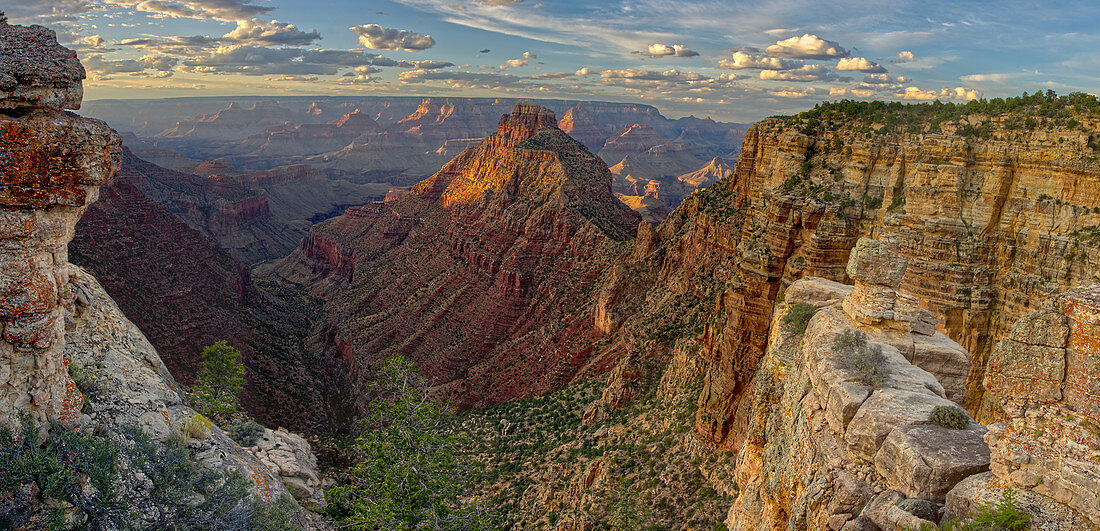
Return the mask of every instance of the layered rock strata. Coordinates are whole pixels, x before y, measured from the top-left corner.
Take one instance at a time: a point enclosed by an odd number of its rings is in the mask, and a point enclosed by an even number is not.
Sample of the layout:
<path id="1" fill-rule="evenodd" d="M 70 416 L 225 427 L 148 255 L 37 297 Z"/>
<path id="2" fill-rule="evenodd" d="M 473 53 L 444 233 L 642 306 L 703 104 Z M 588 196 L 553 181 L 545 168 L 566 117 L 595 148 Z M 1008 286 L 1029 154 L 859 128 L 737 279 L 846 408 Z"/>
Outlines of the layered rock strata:
<path id="1" fill-rule="evenodd" d="M 985 502 L 988 493 L 1011 488 L 1063 504 L 1078 513 L 1066 521 L 1088 520 L 1093 527 L 1100 527 L 1100 425 L 1100 343 L 1096 328 L 1100 323 L 1100 285 L 1089 285 L 1064 293 L 1018 320 L 1011 329 L 1010 334 L 993 348 L 983 383 L 987 393 L 1000 402 L 1008 418 L 1006 422 L 991 424 L 986 440 L 992 452 L 991 477 L 981 479 L 953 494 L 956 511 Z M 1036 503 L 1043 507 L 1053 507 L 1056 503 Z"/>
<path id="2" fill-rule="evenodd" d="M 604 163 L 559 129 L 553 113 L 541 107 L 519 104 L 500 120 L 497 132 L 459 155 L 436 174 L 414 186 L 411 192 L 391 201 L 352 208 L 335 220 L 315 226 L 299 249 L 274 269 L 278 277 L 307 284 L 312 293 L 327 299 L 324 314 L 328 320 L 320 334 L 330 355 L 347 363 L 346 374 L 366 376 L 385 357 L 401 353 L 416 362 L 428 378 L 462 406 L 493 403 L 554 388 L 569 382 L 589 360 L 591 327 L 585 312 L 578 312 L 619 242 L 633 236 L 638 217 L 611 194 L 611 177 Z"/>
<path id="3" fill-rule="evenodd" d="M 898 326 L 912 322 L 881 317 L 878 322 L 864 323 L 868 315 L 882 314 L 883 301 L 904 300 L 904 294 L 886 289 L 904 274 L 906 262 L 887 246 L 873 240 L 861 240 L 847 265 L 853 276 L 874 287 L 875 298 L 860 297 L 860 288 L 811 277 L 797 281 L 788 288 L 784 302 L 777 307 L 766 352 L 749 387 L 746 408 L 752 411 L 737 462 L 737 482 L 742 490 L 726 521 L 730 529 L 864 529 L 871 525 L 886 529 L 915 528 L 938 521 L 947 493 L 961 480 L 989 469 L 989 450 L 982 438 L 987 430 L 973 421 L 964 429 L 952 429 L 931 423 L 928 418 L 935 407 L 957 407 L 948 397 L 938 361 L 947 358 L 962 367 L 947 367 L 947 377 L 967 372 L 965 352 L 941 333 L 932 331 L 926 334 Z M 881 349 L 884 381 L 876 386 L 867 381 L 856 351 L 842 348 L 836 338 L 849 331 L 864 333 L 870 349 Z M 819 308 L 803 334 L 782 324 L 782 317 L 793 305 L 806 302 Z M 931 371 L 920 367 L 921 363 L 935 360 Z M 911 508 L 919 506 L 932 509 L 922 513 Z"/>
<path id="4" fill-rule="evenodd" d="M 0 319 L 3 331 L 0 343 L 0 414 L 9 419 L 20 411 L 29 412 L 36 421 L 55 421 L 71 426 L 78 423 L 83 400 L 68 374 L 64 353 L 64 314 L 75 296 L 69 288 L 67 244 L 72 239 L 74 227 L 87 205 L 96 199 L 99 188 L 117 174 L 122 139 L 102 121 L 81 118 L 62 110 L 79 108 L 84 72 L 73 52 L 58 45 L 53 31 L 40 26 L 14 26 L 0 20 L 0 235 Z"/>

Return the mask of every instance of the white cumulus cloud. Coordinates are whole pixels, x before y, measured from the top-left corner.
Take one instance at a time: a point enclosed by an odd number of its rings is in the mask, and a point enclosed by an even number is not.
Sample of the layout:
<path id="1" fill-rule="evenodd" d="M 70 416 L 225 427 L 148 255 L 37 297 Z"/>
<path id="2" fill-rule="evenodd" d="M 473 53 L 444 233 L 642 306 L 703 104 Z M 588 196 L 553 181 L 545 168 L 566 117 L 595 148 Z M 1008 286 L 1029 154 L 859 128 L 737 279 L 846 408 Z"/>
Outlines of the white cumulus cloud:
<path id="1" fill-rule="evenodd" d="M 433 46 L 435 42 L 431 36 L 405 30 L 390 28 L 386 28 L 376 24 L 369 24 L 365 25 L 353 26 L 348 29 L 358 35 L 360 44 L 367 48 L 389 50 L 420 51 L 427 49 Z"/>
<path id="2" fill-rule="evenodd" d="M 684 46 L 679 44 L 670 45 L 655 43 L 648 46 L 647 50 L 635 53 L 652 57 L 674 56 L 677 57 L 694 57 L 699 55 L 699 53 Z"/>
<path id="3" fill-rule="evenodd" d="M 822 60 L 849 56 L 849 52 L 836 42 L 825 40 L 815 35 L 806 33 L 800 37 L 792 37 L 778 42 L 766 48 L 765 51 L 769 56 L 802 59 L 813 59 Z"/>
<path id="4" fill-rule="evenodd" d="M 717 67 L 730 70 L 751 69 L 786 70 L 797 68 L 802 64 L 798 61 L 750 54 L 742 51 L 733 52 L 731 60 L 720 60 Z"/>
<path id="5" fill-rule="evenodd" d="M 841 58 L 838 63 L 836 69 L 843 71 L 857 71 L 867 73 L 885 73 L 886 69 L 880 65 L 863 57 L 852 57 L 850 58 Z"/>
<path id="6" fill-rule="evenodd" d="M 948 99 L 966 101 L 977 99 L 981 97 L 982 93 L 977 90 L 965 87 L 943 87 L 938 90 L 931 89 L 927 90 L 915 86 L 905 87 L 904 91 L 896 94 L 897 97 L 907 100 L 915 100 L 926 101 L 938 99 Z"/>
<path id="7" fill-rule="evenodd" d="M 763 80 L 772 80 L 802 82 L 829 81 L 840 79 L 837 74 L 824 65 L 805 65 L 797 69 L 781 71 L 773 70 L 761 70 L 759 77 Z"/>

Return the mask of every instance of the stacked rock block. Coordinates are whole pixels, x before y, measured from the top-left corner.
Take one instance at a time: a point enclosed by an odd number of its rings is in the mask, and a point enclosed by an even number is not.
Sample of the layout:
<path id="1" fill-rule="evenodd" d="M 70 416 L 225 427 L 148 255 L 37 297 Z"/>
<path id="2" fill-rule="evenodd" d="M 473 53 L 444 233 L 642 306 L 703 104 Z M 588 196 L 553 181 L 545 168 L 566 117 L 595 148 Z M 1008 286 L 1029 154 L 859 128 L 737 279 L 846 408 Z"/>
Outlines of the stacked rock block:
<path id="1" fill-rule="evenodd" d="M 870 238 L 861 238 L 851 253 L 846 273 L 854 280 L 855 290 L 843 299 L 843 309 L 854 321 L 867 325 L 882 325 L 908 332 L 929 336 L 935 333 L 936 320 L 931 313 L 919 307 L 914 296 L 898 291 L 907 266 L 907 260 L 887 244 Z"/>
<path id="2" fill-rule="evenodd" d="M 1029 313 L 1016 322 L 1009 337 L 994 346 L 984 382 L 985 389 L 1000 400 L 1009 422 L 992 424 L 986 439 L 992 451 L 991 472 L 1008 483 L 1052 498 L 1077 510 L 1095 524 L 1100 526 L 1100 284 L 1065 292 L 1039 310 Z"/>
<path id="3" fill-rule="evenodd" d="M 0 421 L 9 421 L 22 411 L 29 412 L 36 421 L 56 421 L 70 426 L 77 422 L 83 399 L 68 374 L 63 352 L 65 312 L 74 299 L 67 279 L 67 245 L 86 206 L 97 198 L 98 189 L 118 172 L 122 139 L 102 121 L 82 118 L 64 111 L 79 108 L 85 72 L 74 52 L 58 45 L 54 31 L 40 26 L 19 26 L 0 21 L 0 327 Z"/>

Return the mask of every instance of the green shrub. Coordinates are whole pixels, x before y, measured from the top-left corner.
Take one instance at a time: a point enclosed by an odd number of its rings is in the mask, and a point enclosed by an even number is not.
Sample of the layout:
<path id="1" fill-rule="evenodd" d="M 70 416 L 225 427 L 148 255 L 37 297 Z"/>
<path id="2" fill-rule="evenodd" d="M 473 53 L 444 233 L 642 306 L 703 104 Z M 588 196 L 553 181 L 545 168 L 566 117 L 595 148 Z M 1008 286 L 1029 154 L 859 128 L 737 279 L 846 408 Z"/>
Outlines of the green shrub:
<path id="1" fill-rule="evenodd" d="M 836 336 L 832 346 L 833 352 L 846 358 L 857 382 L 875 388 L 881 387 L 886 381 L 888 377 L 888 372 L 885 356 L 880 345 L 874 344 L 868 344 L 866 334 L 857 330 L 848 330 Z"/>
<path id="2" fill-rule="evenodd" d="M 944 406 L 935 406 L 929 416 L 929 421 L 945 428 L 961 430 L 966 428 L 969 424 L 970 419 L 966 412 L 956 407 Z"/>
<path id="3" fill-rule="evenodd" d="M 264 432 L 264 426 L 250 419 L 246 421 L 236 423 L 230 426 L 228 430 L 228 435 L 239 444 L 244 447 L 254 446 L 259 438 Z"/>
<path id="4" fill-rule="evenodd" d="M 43 497 L 67 503 L 81 510 L 88 518 L 88 527 L 97 528 L 130 521 L 124 503 L 117 492 L 115 478 L 119 456 L 118 448 L 106 439 L 52 426 L 44 440 L 41 436 L 42 431 L 27 414 L 22 414 L 15 430 L 0 426 L 0 499 L 11 499 L 22 486 L 33 482 L 41 491 Z M 13 512 L 0 513 L 0 528 L 18 528 L 34 514 Z M 54 507 L 48 515 L 48 528 L 60 528 L 64 510 Z M 84 477 L 92 489 L 88 492 L 80 486 Z"/>
<path id="5" fill-rule="evenodd" d="M 1000 501 L 994 504 L 987 504 L 961 519 L 947 519 L 938 526 L 923 525 L 920 531 L 1024 531 L 1030 529 L 1032 516 L 1016 506 L 1015 491 L 1008 489 L 1003 493 Z"/>
<path id="6" fill-rule="evenodd" d="M 819 309 L 812 304 L 805 302 L 800 302 L 791 306 L 781 320 L 781 324 L 787 332 L 797 334 L 804 333 L 807 326 L 810 320 L 817 311 Z"/>
<path id="7" fill-rule="evenodd" d="M 1006 531 L 1022 531 L 1030 528 L 1031 515 L 1021 510 L 1016 506 L 1015 491 L 1009 489 L 1004 492 L 1001 499 L 998 503 L 984 506 L 967 518 L 975 525 L 974 529 L 1002 529 Z"/>
<path id="8" fill-rule="evenodd" d="M 369 405 L 370 410 L 362 421 L 363 431 L 355 440 L 356 462 L 347 481 L 325 491 L 327 514 L 351 529 L 490 528 L 489 518 L 478 505 L 463 505 L 459 498 L 467 481 L 458 447 L 465 433 L 455 431 L 453 409 L 430 396 L 415 366 L 401 355 L 385 361 L 370 392 L 376 397 Z"/>
<path id="9" fill-rule="evenodd" d="M 204 468 L 192 460 L 189 449 L 179 436 L 164 442 L 155 441 L 135 426 L 123 427 L 118 444 L 106 438 L 50 425 L 46 439 L 40 436 L 41 431 L 28 416 L 22 416 L 17 431 L 0 426 L 0 499 L 13 499 L 16 492 L 32 482 L 41 490 L 41 497 L 74 506 L 88 519 L 83 527 L 91 529 L 125 529 L 150 527 L 160 529 L 189 530 L 211 529 L 234 530 L 256 529 L 273 530 L 293 529 L 286 500 L 271 504 L 249 495 L 248 482 L 243 473 L 236 471 L 226 474 Z M 0 528 L 17 528 L 36 515 L 7 506 L 0 513 Z M 55 507 L 48 515 L 47 528 L 62 529 L 63 510 Z M 137 486 L 139 493 L 119 492 L 119 486 Z"/>

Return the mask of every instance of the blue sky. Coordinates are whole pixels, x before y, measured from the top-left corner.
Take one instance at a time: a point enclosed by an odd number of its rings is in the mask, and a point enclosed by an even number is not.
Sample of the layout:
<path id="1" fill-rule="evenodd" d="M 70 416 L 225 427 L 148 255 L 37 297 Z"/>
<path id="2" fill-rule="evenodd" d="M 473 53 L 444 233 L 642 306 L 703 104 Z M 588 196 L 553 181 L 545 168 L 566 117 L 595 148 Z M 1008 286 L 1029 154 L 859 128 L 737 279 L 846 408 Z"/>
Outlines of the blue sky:
<path id="1" fill-rule="evenodd" d="M 86 99 L 248 94 L 433 95 L 534 97 L 646 102 L 674 117 L 692 114 L 745 123 L 769 115 L 803 110 L 820 101 L 841 99 L 948 100 L 1004 96 L 1039 90 L 1099 92 L 1100 76 L 1100 3 L 1017 1 L 984 2 L 898 1 L 693 1 L 639 0 L 602 1 L 510 0 L 14 0 L 4 8 L 14 23 L 41 23 L 58 30 L 59 38 L 79 52 L 89 72 Z"/>

